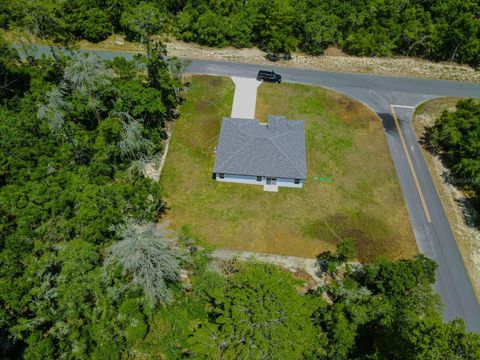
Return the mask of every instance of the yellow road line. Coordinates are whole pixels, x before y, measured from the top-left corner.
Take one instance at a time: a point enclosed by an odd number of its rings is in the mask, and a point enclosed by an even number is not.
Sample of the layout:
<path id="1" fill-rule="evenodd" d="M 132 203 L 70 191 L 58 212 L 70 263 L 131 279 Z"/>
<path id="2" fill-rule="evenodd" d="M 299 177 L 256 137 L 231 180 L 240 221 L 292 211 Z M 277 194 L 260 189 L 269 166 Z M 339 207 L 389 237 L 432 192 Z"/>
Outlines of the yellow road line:
<path id="1" fill-rule="evenodd" d="M 396 114 L 394 110 L 394 105 L 390 105 L 392 114 L 399 134 L 400 138 L 410 169 L 412 173 L 417 190 L 427 219 L 430 224 L 431 222 L 431 218 L 424 196 L 422 191 L 410 156 L 407 147 L 406 143 L 397 118 Z"/>

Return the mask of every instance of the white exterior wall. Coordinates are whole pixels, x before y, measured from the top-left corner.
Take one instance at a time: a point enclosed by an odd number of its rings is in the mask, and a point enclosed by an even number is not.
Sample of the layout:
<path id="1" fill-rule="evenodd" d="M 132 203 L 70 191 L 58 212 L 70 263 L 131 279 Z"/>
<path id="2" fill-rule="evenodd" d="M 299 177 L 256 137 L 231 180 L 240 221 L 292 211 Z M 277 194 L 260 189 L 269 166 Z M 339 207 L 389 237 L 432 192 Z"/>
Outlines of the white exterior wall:
<path id="1" fill-rule="evenodd" d="M 230 182 L 248 184 L 261 185 L 263 186 L 266 182 L 264 178 L 261 182 L 256 180 L 256 176 L 238 175 L 228 174 L 224 174 L 224 179 L 220 179 L 219 174 L 216 175 L 216 180 L 222 182 Z"/>
<path id="2" fill-rule="evenodd" d="M 258 185 L 262 185 L 262 186 L 266 184 L 266 177 L 262 177 L 262 181 L 257 181 L 257 177 L 255 176 L 242 175 L 224 174 L 224 178 L 222 180 L 219 176 L 219 174 L 216 174 L 216 180 L 222 182 L 232 182 L 237 183 Z M 301 179 L 299 184 L 294 184 L 294 179 L 284 178 L 277 178 L 276 185 L 280 187 L 285 187 L 302 188 L 304 183 L 304 179 Z"/>
<path id="3" fill-rule="evenodd" d="M 284 178 L 277 178 L 277 180 L 276 184 L 280 187 L 285 187 L 302 188 L 305 180 L 301 179 L 299 184 L 295 184 L 294 181 L 294 179 Z"/>

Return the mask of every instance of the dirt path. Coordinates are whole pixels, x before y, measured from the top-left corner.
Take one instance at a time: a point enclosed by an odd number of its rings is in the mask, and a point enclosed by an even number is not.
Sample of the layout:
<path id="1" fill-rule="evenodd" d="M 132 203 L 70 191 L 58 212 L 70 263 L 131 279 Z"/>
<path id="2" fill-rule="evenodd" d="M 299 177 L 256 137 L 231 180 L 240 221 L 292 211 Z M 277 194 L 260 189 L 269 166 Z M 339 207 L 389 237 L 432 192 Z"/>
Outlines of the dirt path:
<path id="1" fill-rule="evenodd" d="M 317 284 L 321 284 L 323 281 L 317 275 L 318 268 L 316 259 L 296 257 L 292 256 L 284 256 L 272 254 L 264 254 L 252 252 L 238 251 L 223 249 L 218 249 L 212 252 L 212 256 L 214 259 L 227 260 L 237 259 L 242 261 L 255 260 L 280 266 L 293 272 L 305 271 Z"/>

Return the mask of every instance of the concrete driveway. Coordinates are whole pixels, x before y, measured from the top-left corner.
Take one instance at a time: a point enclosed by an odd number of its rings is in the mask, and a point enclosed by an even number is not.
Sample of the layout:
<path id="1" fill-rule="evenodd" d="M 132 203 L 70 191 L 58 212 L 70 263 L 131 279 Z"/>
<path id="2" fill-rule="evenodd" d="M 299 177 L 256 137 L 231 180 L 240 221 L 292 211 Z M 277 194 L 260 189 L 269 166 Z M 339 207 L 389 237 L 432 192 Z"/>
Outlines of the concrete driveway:
<path id="1" fill-rule="evenodd" d="M 255 117 L 256 100 L 257 94 L 257 89 L 261 82 L 251 78 L 237 77 L 233 76 L 232 79 L 235 85 L 235 90 L 233 103 L 232 107 L 231 118 L 237 118 L 254 119 Z"/>

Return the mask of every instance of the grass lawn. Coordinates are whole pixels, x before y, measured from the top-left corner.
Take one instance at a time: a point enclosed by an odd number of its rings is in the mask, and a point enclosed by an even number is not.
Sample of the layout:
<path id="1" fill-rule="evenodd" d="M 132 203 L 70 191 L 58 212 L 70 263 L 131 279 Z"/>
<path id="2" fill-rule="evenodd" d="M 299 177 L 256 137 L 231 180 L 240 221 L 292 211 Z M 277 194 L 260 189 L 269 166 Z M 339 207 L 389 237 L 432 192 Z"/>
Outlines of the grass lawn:
<path id="1" fill-rule="evenodd" d="M 280 188 L 278 193 L 266 193 L 261 186 L 222 183 L 211 180 L 214 158 L 213 149 L 217 142 L 222 117 L 230 115 L 234 89 L 233 83 L 227 78 L 196 76 L 192 80 L 187 101 L 182 105 L 181 116 L 175 124 L 166 163 L 160 180 L 163 188 L 168 208 L 165 218 L 175 228 L 185 224 L 191 225 L 194 231 L 214 246 L 275 254 L 312 257 L 325 250 L 333 250 L 340 239 L 355 238 L 358 259 L 367 260 L 379 256 L 394 258 L 411 257 L 418 252 L 400 189 L 386 143 L 381 123 L 369 109 L 341 95 L 321 88 L 294 84 L 261 84 L 257 99 L 257 118 L 265 122 L 268 114 L 284 115 L 292 119 L 304 119 L 306 127 L 308 180 L 303 189 Z"/>

